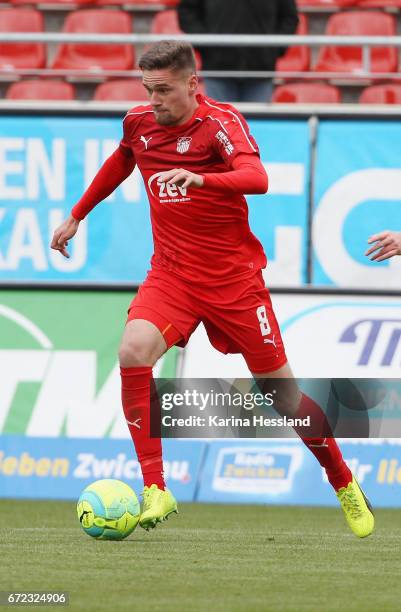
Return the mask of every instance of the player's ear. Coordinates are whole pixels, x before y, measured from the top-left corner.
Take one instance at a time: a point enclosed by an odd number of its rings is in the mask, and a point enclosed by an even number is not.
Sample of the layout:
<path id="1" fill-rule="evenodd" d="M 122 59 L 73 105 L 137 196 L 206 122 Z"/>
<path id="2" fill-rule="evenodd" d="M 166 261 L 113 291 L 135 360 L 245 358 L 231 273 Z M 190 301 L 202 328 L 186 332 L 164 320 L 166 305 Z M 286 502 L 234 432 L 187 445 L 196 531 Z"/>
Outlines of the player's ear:
<path id="1" fill-rule="evenodd" d="M 189 90 L 190 94 L 195 93 L 196 90 L 198 86 L 198 78 L 196 74 L 191 74 L 191 75 L 188 82 Z"/>

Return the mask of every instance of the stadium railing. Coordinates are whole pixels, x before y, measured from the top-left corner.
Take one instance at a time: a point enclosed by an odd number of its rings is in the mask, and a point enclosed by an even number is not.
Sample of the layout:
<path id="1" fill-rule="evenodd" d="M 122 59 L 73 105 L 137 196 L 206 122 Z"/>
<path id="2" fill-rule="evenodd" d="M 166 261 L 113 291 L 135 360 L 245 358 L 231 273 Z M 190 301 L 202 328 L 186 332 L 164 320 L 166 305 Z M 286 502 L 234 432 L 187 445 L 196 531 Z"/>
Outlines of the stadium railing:
<path id="1" fill-rule="evenodd" d="M 201 71 L 199 76 L 224 78 L 237 77 L 257 78 L 272 77 L 279 79 L 321 79 L 352 81 L 364 79 L 373 80 L 381 80 L 386 79 L 401 80 L 401 72 L 388 72 L 380 73 L 371 71 L 371 48 L 376 47 L 392 47 L 401 48 L 401 36 L 347 36 L 301 35 L 293 36 L 279 35 L 169 35 L 168 38 L 174 40 L 184 40 L 192 43 L 197 47 L 207 46 L 222 47 L 275 47 L 308 46 L 314 48 L 326 46 L 362 47 L 362 62 L 360 70 L 352 72 L 316 72 L 312 70 L 303 72 L 251 71 Z M 33 42 L 40 43 L 72 43 L 89 44 L 98 43 L 144 45 L 167 39 L 166 35 L 144 34 L 85 34 L 53 32 L 34 33 L 0 32 L 0 43 L 10 42 L 17 43 Z M 57 70 L 48 68 L 38 69 L 11 69 L 0 66 L 0 77 L 13 75 L 20 76 L 40 75 L 45 76 L 96 76 L 96 74 L 87 70 Z M 139 70 L 130 70 L 126 71 L 103 71 L 97 76 L 108 77 L 140 76 Z"/>

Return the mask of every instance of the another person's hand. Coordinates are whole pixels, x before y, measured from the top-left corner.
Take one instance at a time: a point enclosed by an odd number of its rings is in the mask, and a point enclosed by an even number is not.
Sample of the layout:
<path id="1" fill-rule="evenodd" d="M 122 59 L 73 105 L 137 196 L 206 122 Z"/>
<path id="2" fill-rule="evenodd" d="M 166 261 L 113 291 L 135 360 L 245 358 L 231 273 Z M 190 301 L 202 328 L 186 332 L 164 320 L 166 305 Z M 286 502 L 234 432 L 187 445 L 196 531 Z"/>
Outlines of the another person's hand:
<path id="1" fill-rule="evenodd" d="M 60 251 L 64 257 L 69 258 L 70 256 L 66 248 L 68 246 L 68 242 L 76 233 L 78 229 L 80 221 L 75 220 L 71 215 L 55 230 L 52 241 L 50 245 L 52 249 Z"/>
<path id="2" fill-rule="evenodd" d="M 371 236 L 368 240 L 368 244 L 374 245 L 366 251 L 365 255 L 368 256 L 373 255 L 369 258 L 373 261 L 383 261 L 397 255 L 401 255 L 401 232 L 395 232 L 387 230 Z"/>
<path id="3" fill-rule="evenodd" d="M 187 188 L 191 186 L 197 187 L 199 188 L 203 187 L 204 179 L 202 175 L 196 174 L 184 169 L 180 168 L 181 169 L 173 169 L 162 174 L 160 176 L 158 180 L 160 182 L 177 185 L 183 188 Z"/>

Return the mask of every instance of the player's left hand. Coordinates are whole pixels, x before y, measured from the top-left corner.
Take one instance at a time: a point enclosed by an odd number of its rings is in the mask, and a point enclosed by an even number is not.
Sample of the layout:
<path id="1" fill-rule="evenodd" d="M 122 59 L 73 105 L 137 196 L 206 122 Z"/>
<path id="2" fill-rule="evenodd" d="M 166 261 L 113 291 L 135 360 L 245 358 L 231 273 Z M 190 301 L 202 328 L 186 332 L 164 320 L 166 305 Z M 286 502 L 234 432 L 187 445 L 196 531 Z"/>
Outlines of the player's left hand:
<path id="1" fill-rule="evenodd" d="M 178 185 L 181 187 L 186 188 L 192 186 L 200 188 L 203 187 L 204 181 L 204 176 L 196 174 L 184 169 L 180 168 L 178 169 L 173 169 L 164 173 L 159 177 L 158 181 L 165 183 Z"/>
<path id="2" fill-rule="evenodd" d="M 401 232 L 394 232 L 387 230 L 371 236 L 368 240 L 368 244 L 373 244 L 373 246 L 366 251 L 365 255 L 368 256 L 372 255 L 371 260 L 380 262 L 397 255 L 401 255 Z"/>

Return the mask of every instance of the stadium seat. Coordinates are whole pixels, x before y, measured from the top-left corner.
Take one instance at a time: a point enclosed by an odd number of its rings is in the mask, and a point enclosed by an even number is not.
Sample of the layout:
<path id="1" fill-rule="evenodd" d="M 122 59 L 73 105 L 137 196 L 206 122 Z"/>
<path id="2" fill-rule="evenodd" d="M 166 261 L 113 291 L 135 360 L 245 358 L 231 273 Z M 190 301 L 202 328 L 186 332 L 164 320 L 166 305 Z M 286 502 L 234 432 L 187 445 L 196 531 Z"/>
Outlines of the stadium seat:
<path id="1" fill-rule="evenodd" d="M 132 68 L 134 63 L 133 45 L 127 44 L 71 44 L 61 44 L 52 66 L 54 69 L 77 70 L 86 70 L 97 72 L 104 70 L 126 70 Z M 132 33 L 131 24 L 131 17 L 122 11 L 116 10 L 96 9 L 98 10 L 81 10 L 71 13 L 67 16 L 62 32 L 75 33 L 117 33 L 128 34 Z"/>
<path id="2" fill-rule="evenodd" d="M 303 104 L 316 103 L 341 103 L 340 93 L 338 88 L 327 84 L 315 83 L 293 83 L 280 86 L 275 89 L 272 98 L 272 103 L 299 103 Z"/>
<path id="3" fill-rule="evenodd" d="M 359 102 L 362 104 L 401 104 L 401 84 L 385 84 L 383 85 L 377 85 L 368 87 L 364 89 L 360 97 Z"/>
<path id="4" fill-rule="evenodd" d="M 14 100 L 75 100 L 75 94 L 74 87 L 69 83 L 61 81 L 34 79 L 32 80 L 24 80 L 11 84 L 6 93 L 6 98 Z"/>
<path id="5" fill-rule="evenodd" d="M 172 9 L 158 12 L 153 18 L 151 28 L 151 33 L 156 34 L 181 34 L 183 33 L 179 25 L 178 14 L 176 10 Z"/>
<path id="6" fill-rule="evenodd" d="M 73 8 L 76 6 L 86 6 L 95 4 L 96 0 L 10 0 L 13 5 L 40 5 L 47 10 L 47 5 L 58 8 L 58 5 L 66 5 L 66 11 L 69 7 Z"/>
<path id="7" fill-rule="evenodd" d="M 164 35 L 179 34 L 184 34 L 179 25 L 178 16 L 177 10 L 172 9 L 158 12 L 153 18 L 151 28 L 151 33 L 154 34 Z M 201 65 L 202 63 L 200 53 L 195 49 L 196 62 L 197 66 L 197 70 L 201 70 Z"/>
<path id="8" fill-rule="evenodd" d="M 328 8 L 339 9 L 355 6 L 358 2 L 358 0 L 297 0 L 297 4 L 299 8 L 304 8 L 304 7 L 320 9 Z"/>
<path id="9" fill-rule="evenodd" d="M 154 11 L 159 11 L 161 7 L 174 7 L 178 4 L 180 0 L 97 0 L 96 4 L 100 6 L 121 5 L 127 5 L 135 7 L 137 5 L 147 8 Z"/>
<path id="10" fill-rule="evenodd" d="M 176 6 L 179 4 L 180 0 L 131 0 L 131 2 L 135 4 L 146 5 L 156 5 L 157 7 L 164 6 Z"/>
<path id="11" fill-rule="evenodd" d="M 25 43 L 0 43 L 0 70 L 28 69 L 43 68 L 46 64 L 46 49 L 44 44 L 27 42 Z M 0 12 L 0 32 L 43 32 L 44 28 L 44 22 L 42 14 L 34 9 L 14 8 L 2 9 Z"/>
<path id="12" fill-rule="evenodd" d="M 283 72 L 300 72 L 309 70 L 310 64 L 310 49 L 305 46 L 301 47 L 292 47 L 288 49 L 284 56 L 278 59 L 276 66 L 276 71 Z M 296 34 L 299 35 L 308 35 L 308 25 L 306 17 L 303 15 L 299 15 L 299 22 Z"/>
<path id="13" fill-rule="evenodd" d="M 370 35 L 375 36 L 379 35 L 386 36 L 395 35 L 395 20 L 393 16 L 380 12 L 357 11 L 335 14 L 329 18 L 326 30 L 326 35 L 353 35 L 357 36 Z M 316 71 L 359 73 L 362 69 L 362 49 L 358 47 L 324 47 L 320 50 L 315 68 Z M 393 72 L 397 70 L 398 60 L 397 49 L 389 47 L 372 47 L 371 52 L 371 72 Z"/>
<path id="14" fill-rule="evenodd" d="M 94 99 L 96 101 L 141 101 L 148 100 L 147 92 L 143 86 L 141 79 L 138 78 L 134 79 L 124 79 L 112 80 L 99 84 L 95 90 Z"/>
<path id="15" fill-rule="evenodd" d="M 358 8 L 401 8 L 401 0 L 358 0 L 357 5 L 358 3 Z"/>

